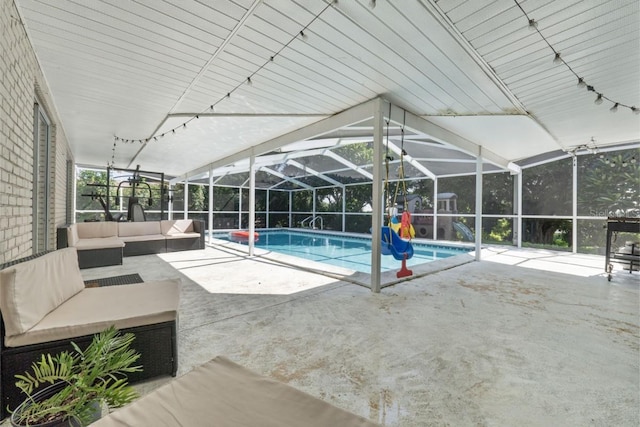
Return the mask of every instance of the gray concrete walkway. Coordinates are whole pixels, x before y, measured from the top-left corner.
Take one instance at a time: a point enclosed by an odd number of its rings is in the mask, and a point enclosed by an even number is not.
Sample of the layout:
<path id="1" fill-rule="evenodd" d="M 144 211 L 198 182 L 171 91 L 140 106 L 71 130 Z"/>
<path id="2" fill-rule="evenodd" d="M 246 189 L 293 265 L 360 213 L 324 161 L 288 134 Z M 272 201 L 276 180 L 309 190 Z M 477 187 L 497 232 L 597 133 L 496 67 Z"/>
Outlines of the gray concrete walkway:
<path id="1" fill-rule="evenodd" d="M 389 426 L 637 426 L 640 422 L 640 346 L 638 273 L 616 272 L 612 282 L 606 282 L 602 257 L 500 248 L 485 249 L 482 262 L 471 262 L 386 288 L 378 295 L 361 286 L 259 258 L 248 259 L 225 249 L 208 248 L 202 251 L 125 258 L 123 266 L 83 270 L 86 279 L 139 272 L 146 282 L 157 278 L 180 277 L 183 281 L 179 334 L 180 375 L 217 355 L 223 355 L 255 371 L 287 383 L 338 406 Z M 165 378 L 143 384 L 143 393 L 169 380 Z"/>

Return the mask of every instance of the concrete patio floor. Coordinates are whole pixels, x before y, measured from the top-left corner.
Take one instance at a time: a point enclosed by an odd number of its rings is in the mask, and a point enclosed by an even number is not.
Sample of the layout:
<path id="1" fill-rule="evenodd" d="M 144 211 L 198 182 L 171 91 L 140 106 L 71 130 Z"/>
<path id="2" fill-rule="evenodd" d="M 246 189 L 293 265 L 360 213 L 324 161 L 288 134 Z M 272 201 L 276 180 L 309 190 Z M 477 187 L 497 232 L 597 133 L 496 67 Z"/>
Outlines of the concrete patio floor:
<path id="1" fill-rule="evenodd" d="M 251 259 L 223 246 L 204 250 L 125 258 L 122 266 L 82 270 L 85 280 L 138 272 L 145 281 L 179 276 L 183 283 L 179 330 L 179 376 L 220 354 L 248 368 L 291 385 L 345 409 L 389 426 L 579 426 L 596 425 L 637 426 L 640 422 L 640 376 L 639 275 L 617 270 L 611 282 L 605 277 L 603 257 L 543 251 L 502 248 L 484 248 L 481 262 L 471 262 L 471 257 L 446 264 L 441 272 L 431 265 L 422 277 L 384 288 L 379 295 L 350 282 L 305 271 L 261 257 Z M 138 386 L 143 394 L 171 379 L 163 378 Z"/>

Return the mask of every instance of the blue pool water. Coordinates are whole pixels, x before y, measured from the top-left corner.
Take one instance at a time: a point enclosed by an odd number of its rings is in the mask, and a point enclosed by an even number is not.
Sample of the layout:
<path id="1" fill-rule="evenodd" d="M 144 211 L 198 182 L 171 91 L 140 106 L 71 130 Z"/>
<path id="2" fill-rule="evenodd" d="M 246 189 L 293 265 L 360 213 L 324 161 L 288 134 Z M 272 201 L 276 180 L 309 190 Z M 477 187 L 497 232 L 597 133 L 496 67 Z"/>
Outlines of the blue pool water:
<path id="1" fill-rule="evenodd" d="M 363 237 L 342 236 L 325 233 L 315 233 L 285 230 L 268 230 L 259 232 L 259 238 L 254 246 L 267 250 L 367 273 L 370 273 L 371 265 L 371 238 Z M 413 241 L 414 255 L 406 264 L 409 266 L 430 262 L 465 253 L 472 249 L 432 244 L 418 244 Z M 400 268 L 401 262 L 390 256 L 382 256 L 382 271 L 395 270 Z M 225 240 L 230 240 L 228 233 L 214 233 L 212 237 Z"/>

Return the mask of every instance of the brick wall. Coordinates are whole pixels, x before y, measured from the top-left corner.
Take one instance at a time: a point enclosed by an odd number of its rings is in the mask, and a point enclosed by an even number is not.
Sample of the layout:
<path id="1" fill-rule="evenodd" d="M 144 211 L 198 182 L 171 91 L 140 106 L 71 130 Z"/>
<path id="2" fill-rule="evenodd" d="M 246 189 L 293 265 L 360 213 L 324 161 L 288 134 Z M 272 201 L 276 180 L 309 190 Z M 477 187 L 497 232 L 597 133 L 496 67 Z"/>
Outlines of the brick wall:
<path id="1" fill-rule="evenodd" d="M 0 264 L 33 253 L 33 221 L 32 208 L 34 175 L 34 105 L 36 97 L 51 121 L 51 149 L 49 159 L 49 186 L 46 197 L 50 215 L 47 227 L 50 248 L 55 248 L 55 227 L 65 222 L 66 212 L 66 162 L 71 156 L 67 141 L 59 121 L 35 55 L 20 19 L 18 11 L 12 0 L 0 0 L 0 206 Z"/>

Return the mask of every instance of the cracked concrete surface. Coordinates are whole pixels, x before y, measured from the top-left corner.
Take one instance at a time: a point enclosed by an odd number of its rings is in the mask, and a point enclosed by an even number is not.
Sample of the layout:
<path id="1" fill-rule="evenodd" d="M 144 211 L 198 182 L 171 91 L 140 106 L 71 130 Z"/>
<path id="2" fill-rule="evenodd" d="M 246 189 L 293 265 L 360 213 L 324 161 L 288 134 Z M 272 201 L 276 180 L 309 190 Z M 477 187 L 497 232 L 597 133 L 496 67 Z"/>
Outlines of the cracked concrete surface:
<path id="1" fill-rule="evenodd" d="M 209 248 L 203 251 L 125 258 L 123 266 L 83 270 L 86 279 L 138 272 L 146 282 L 158 278 L 181 277 L 183 284 L 179 331 L 179 376 L 219 354 L 248 368 L 291 385 L 338 406 L 388 426 L 605 426 L 637 426 L 640 422 L 640 357 L 638 273 L 618 272 L 610 283 L 603 272 L 604 257 L 499 248 L 485 250 L 482 262 L 472 262 L 385 288 L 377 295 L 364 287 L 274 263 L 269 260 L 231 255 L 229 251 Z M 139 386 L 144 393 L 170 380 L 165 377 Z"/>

